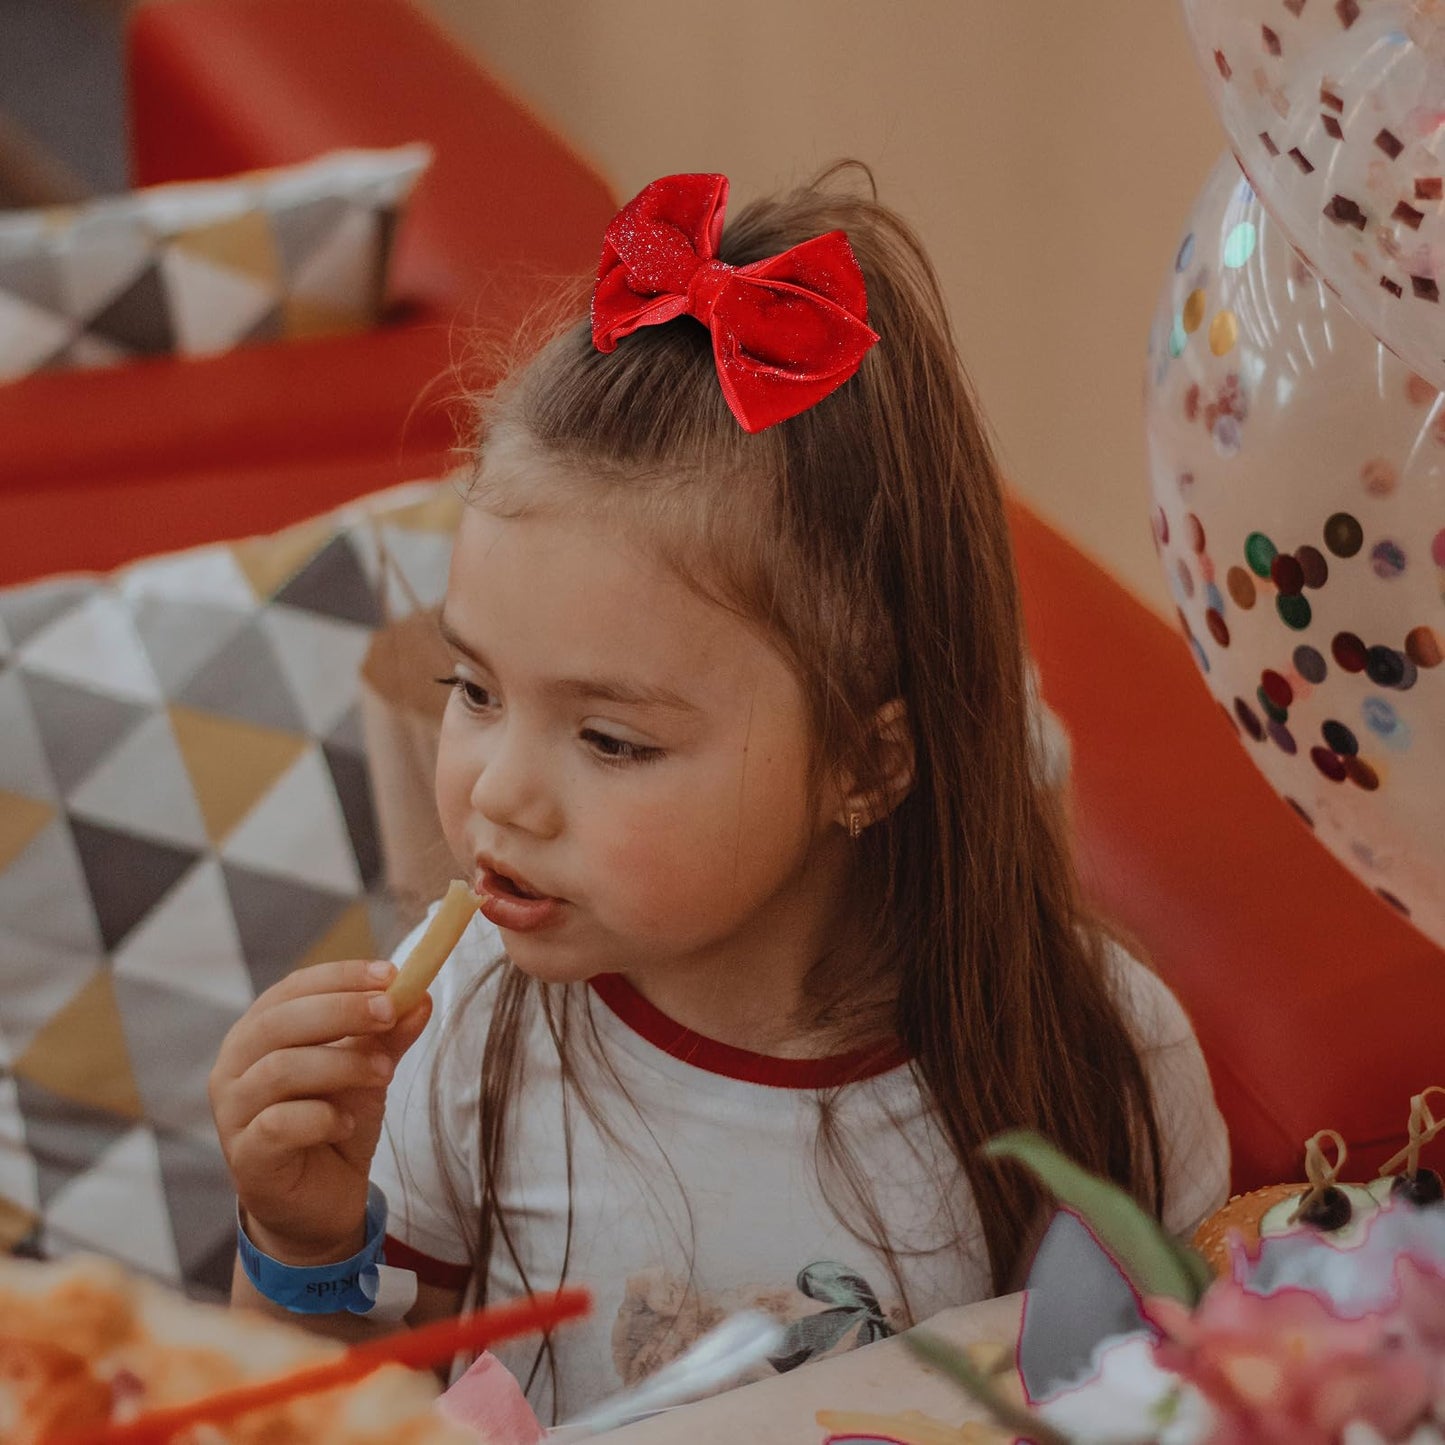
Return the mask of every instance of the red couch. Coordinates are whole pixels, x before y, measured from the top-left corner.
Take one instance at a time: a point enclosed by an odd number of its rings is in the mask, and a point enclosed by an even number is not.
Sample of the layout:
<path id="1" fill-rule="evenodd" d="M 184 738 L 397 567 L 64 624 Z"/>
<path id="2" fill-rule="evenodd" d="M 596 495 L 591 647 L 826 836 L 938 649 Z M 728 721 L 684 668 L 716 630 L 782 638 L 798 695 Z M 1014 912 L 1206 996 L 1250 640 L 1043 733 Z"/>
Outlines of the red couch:
<path id="1" fill-rule="evenodd" d="M 363 337 L 236 352 L 213 360 L 149 362 L 110 372 L 40 376 L 0 390 L 0 580 L 106 565 L 167 547 L 270 528 L 394 480 L 437 472 L 455 436 L 450 415 L 416 399 L 438 383 L 473 318 L 504 332 L 562 274 L 590 271 L 614 198 L 594 174 L 402 0 L 171 0 L 139 11 L 131 28 L 130 73 L 136 181 L 192 178 L 302 159 L 334 146 L 430 140 L 438 161 L 416 196 L 397 263 L 404 313 L 389 327 Z M 1083 866 L 1098 906 L 1138 943 L 1194 1016 L 1232 1134 L 1238 1187 L 1299 1175 L 1302 1139 L 1323 1125 L 1338 1129 L 1351 1144 L 1351 1174 L 1372 1168 L 1403 1139 L 1409 1094 L 1445 1077 L 1435 1031 L 1445 1009 L 1445 957 L 1335 863 L 1254 770 L 1174 631 L 1021 504 L 1012 517 L 1030 632 L 1047 695 L 1074 738 L 1074 808 Z"/>
<path id="2" fill-rule="evenodd" d="M 239 350 L 214 358 L 153 360 L 105 371 L 37 375 L 0 389 L 0 583 L 74 567 L 103 567 L 162 548 L 265 530 L 394 481 L 440 472 L 456 439 L 453 363 L 466 352 L 472 322 L 500 339 L 563 279 L 595 268 L 599 235 L 616 206 L 608 188 L 568 147 L 402 0 L 181 0 L 138 9 L 130 24 L 127 64 L 134 180 L 138 185 L 203 178 L 301 161 L 338 146 L 386 146 L 426 138 L 437 158 L 412 199 L 394 263 L 398 312 L 389 325 L 364 335 Z"/>

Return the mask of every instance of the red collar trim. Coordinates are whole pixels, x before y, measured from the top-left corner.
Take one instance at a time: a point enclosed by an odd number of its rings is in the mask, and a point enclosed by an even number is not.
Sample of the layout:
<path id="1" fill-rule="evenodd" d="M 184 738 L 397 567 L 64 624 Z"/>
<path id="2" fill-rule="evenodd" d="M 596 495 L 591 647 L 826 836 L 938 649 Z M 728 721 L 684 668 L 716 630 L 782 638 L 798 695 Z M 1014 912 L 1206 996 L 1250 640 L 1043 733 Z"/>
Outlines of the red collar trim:
<path id="1" fill-rule="evenodd" d="M 745 1082 L 781 1088 L 806 1089 L 832 1088 L 876 1077 L 906 1063 L 910 1057 L 900 1043 L 821 1059 L 778 1058 L 753 1052 L 707 1038 L 671 1020 L 645 998 L 620 974 L 603 974 L 589 980 L 593 992 L 618 1019 L 647 1042 L 676 1059 L 710 1073 Z"/>

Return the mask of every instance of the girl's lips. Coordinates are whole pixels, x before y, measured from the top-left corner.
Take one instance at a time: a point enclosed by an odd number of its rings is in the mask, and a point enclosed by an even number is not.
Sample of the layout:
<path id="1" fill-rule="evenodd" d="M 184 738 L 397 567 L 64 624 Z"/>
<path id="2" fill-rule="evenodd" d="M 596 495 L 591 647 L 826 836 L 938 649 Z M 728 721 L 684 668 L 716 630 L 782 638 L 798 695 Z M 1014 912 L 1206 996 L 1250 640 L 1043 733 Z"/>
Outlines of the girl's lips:
<path id="1" fill-rule="evenodd" d="M 543 896 L 531 897 L 518 894 L 516 883 L 486 867 L 481 867 L 478 891 L 483 895 L 480 912 L 499 929 L 515 932 L 533 932 L 559 920 L 564 905 L 561 899 Z"/>

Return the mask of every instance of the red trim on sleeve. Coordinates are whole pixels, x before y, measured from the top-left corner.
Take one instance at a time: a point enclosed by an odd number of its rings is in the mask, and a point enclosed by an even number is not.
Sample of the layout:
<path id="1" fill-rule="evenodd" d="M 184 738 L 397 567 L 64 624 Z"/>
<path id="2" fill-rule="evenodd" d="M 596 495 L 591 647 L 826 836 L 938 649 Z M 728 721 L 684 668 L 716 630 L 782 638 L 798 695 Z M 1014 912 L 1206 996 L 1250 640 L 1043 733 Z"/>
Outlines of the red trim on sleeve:
<path id="1" fill-rule="evenodd" d="M 384 1258 L 387 1265 L 412 1270 L 420 1283 L 459 1291 L 465 1289 L 472 1277 L 472 1266 L 440 1260 L 419 1251 L 388 1233 L 385 1239 Z"/>
<path id="2" fill-rule="evenodd" d="M 781 1088 L 810 1089 L 831 1088 L 872 1078 L 908 1062 L 909 1054 L 900 1043 L 818 1059 L 779 1058 L 756 1053 L 707 1038 L 671 1020 L 645 998 L 620 974 L 594 976 L 589 985 L 606 1007 L 644 1040 L 671 1056 L 707 1072 L 746 1082 Z"/>

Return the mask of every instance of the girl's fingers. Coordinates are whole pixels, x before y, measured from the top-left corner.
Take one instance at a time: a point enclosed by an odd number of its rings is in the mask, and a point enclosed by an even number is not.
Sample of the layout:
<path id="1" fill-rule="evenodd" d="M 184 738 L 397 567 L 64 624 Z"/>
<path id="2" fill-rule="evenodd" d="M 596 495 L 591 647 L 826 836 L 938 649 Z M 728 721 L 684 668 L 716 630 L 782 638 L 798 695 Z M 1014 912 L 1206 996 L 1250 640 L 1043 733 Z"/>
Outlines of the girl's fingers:
<path id="1" fill-rule="evenodd" d="M 261 1057 L 225 1090 L 217 1102 L 216 1122 L 223 1135 L 240 1130 L 273 1105 L 289 1100 L 318 1098 L 356 1089 L 385 1088 L 394 1070 L 394 1060 L 384 1048 L 316 1045 L 281 1049 Z"/>
<path id="2" fill-rule="evenodd" d="M 306 1150 L 324 1145 L 341 1143 L 354 1132 L 355 1119 L 328 1100 L 312 1098 L 288 1100 L 268 1106 L 231 1139 L 230 1155 L 233 1171 L 240 1177 L 262 1177 L 280 1163 Z"/>
<path id="3" fill-rule="evenodd" d="M 266 1055 L 287 1049 L 331 1043 L 345 1038 L 383 1034 L 395 1023 L 395 1008 L 382 990 L 319 993 L 288 997 L 264 1007 L 259 1000 L 227 1034 L 218 1056 L 212 1080 L 221 1083 L 238 1078 Z"/>

